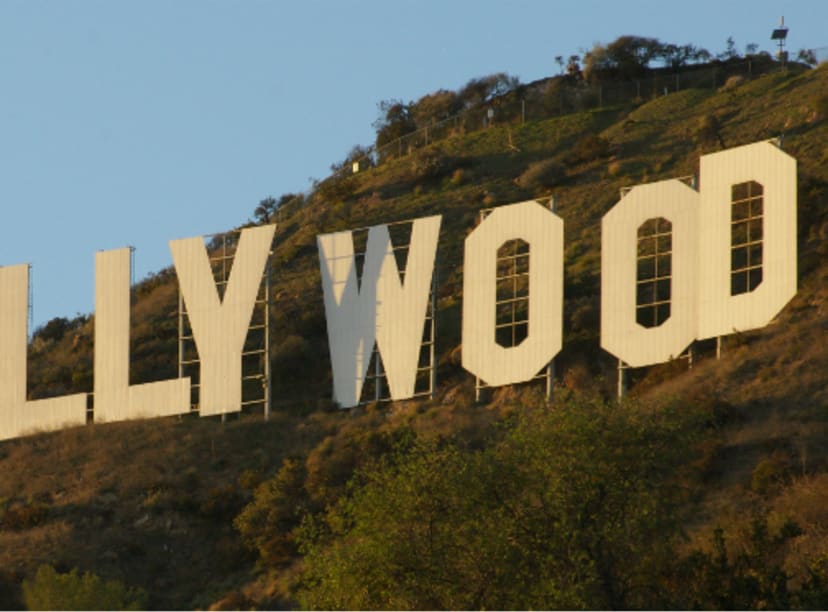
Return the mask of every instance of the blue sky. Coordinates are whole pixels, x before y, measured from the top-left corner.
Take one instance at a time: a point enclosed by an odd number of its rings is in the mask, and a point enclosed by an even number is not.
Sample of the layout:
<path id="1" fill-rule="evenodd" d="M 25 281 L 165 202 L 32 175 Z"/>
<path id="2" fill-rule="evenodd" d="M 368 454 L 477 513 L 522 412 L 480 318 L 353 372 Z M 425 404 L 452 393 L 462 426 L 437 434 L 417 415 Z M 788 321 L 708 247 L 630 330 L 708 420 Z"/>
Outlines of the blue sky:
<path id="1" fill-rule="evenodd" d="M 94 308 L 94 252 L 134 245 L 136 279 L 172 264 L 168 240 L 224 231 L 247 221 L 260 198 L 307 190 L 310 178 L 321 178 L 357 144 L 371 144 L 378 101 L 394 98 L 410 101 L 439 88 L 456 89 L 472 78 L 503 70 L 527 82 L 557 73 L 554 56 L 575 54 L 624 34 L 637 34 L 679 44 L 692 43 L 718 53 L 732 35 L 740 52 L 749 42 L 771 51 L 770 32 L 783 14 L 789 29 L 789 49 L 828 47 L 828 2 L 822 0 L 670 1 L 560 1 L 396 2 L 149 0 L 134 1 L 0 0 L 0 205 L 6 230 L 0 245 L 0 265 L 32 263 L 34 326 L 56 317 L 90 313 Z"/>

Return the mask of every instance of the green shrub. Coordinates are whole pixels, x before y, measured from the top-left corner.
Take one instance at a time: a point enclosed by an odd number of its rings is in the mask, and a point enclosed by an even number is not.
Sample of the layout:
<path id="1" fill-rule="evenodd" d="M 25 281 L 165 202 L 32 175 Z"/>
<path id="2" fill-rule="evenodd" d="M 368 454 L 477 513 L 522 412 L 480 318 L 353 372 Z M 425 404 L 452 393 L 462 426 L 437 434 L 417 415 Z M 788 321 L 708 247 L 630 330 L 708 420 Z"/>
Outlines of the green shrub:
<path id="1" fill-rule="evenodd" d="M 610 143 L 603 137 L 593 134 L 589 134 L 576 141 L 567 154 L 565 160 L 568 165 L 574 165 L 580 163 L 590 162 L 608 156 L 610 152 Z"/>
<path id="2" fill-rule="evenodd" d="M 451 171 L 453 163 L 447 156 L 437 149 L 430 148 L 416 152 L 413 157 L 410 166 L 411 175 L 413 180 L 427 180 L 440 178 Z"/>
<path id="3" fill-rule="evenodd" d="M 25 503 L 7 504 L 3 504 L 0 508 L 0 529 L 5 529 L 18 531 L 32 528 L 44 522 L 48 516 L 49 512 L 49 508 L 46 504 L 30 501 Z"/>
<path id="4" fill-rule="evenodd" d="M 560 184 L 566 178 L 566 170 L 563 165 L 552 159 L 547 159 L 530 164 L 524 172 L 520 175 L 516 181 L 520 187 L 533 191 L 545 190 Z"/>
<path id="5" fill-rule="evenodd" d="M 95 574 L 88 572 L 81 575 L 75 567 L 70 573 L 60 574 L 51 565 L 41 565 L 33 580 L 23 580 L 22 588 L 24 604 L 28 610 L 139 610 L 147 608 L 147 593 L 141 589 L 128 587 L 116 580 L 105 581 Z"/>
<path id="6" fill-rule="evenodd" d="M 652 578 L 671 560 L 680 521 L 674 505 L 682 493 L 674 477 L 691 455 L 688 446 L 695 427 L 694 418 L 676 411 L 657 414 L 612 402 L 563 400 L 551 411 L 527 413 L 505 429 L 503 439 L 478 451 L 458 443 L 422 441 L 359 470 L 345 496 L 299 528 L 296 537 L 305 555 L 298 602 L 311 609 L 424 609 L 637 608 L 664 605 Z"/>
<path id="7" fill-rule="evenodd" d="M 276 567 L 288 563 L 297 552 L 292 531 L 300 522 L 308 507 L 308 501 L 304 486 L 306 475 L 305 465 L 299 460 L 287 457 L 275 477 L 260 484 L 254 494 L 254 499 L 235 519 L 234 524 L 247 546 L 258 551 L 261 563 L 268 567 Z"/>
<path id="8" fill-rule="evenodd" d="M 358 185 L 354 176 L 337 176 L 335 175 L 323 180 L 315 185 L 317 195 L 325 202 L 330 204 L 344 201 L 353 197 Z"/>
<path id="9" fill-rule="evenodd" d="M 780 486 L 790 477 L 792 470 L 792 463 L 790 457 L 784 451 L 774 451 L 773 453 L 759 460 L 752 472 L 751 479 L 751 490 L 761 495 L 767 494 Z"/>
<path id="10" fill-rule="evenodd" d="M 718 142 L 721 147 L 726 148 L 721 133 L 721 126 L 716 116 L 712 114 L 707 114 L 700 119 L 696 134 L 697 140 L 702 143 Z"/>

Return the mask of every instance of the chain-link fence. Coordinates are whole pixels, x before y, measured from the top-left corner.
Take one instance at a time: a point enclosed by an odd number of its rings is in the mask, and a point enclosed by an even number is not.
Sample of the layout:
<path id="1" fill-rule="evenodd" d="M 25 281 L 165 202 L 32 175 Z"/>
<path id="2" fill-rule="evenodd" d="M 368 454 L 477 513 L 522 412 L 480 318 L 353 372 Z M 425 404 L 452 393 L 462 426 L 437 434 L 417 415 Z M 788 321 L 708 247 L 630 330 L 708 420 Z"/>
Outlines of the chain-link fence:
<path id="1" fill-rule="evenodd" d="M 716 89 L 723 86 L 732 78 L 750 79 L 787 68 L 766 54 L 753 57 L 711 64 L 685 66 L 675 71 L 661 70 L 639 79 L 590 81 L 565 77 L 550 78 L 528 85 L 523 85 L 488 103 L 423 127 L 379 147 L 369 146 L 365 155 L 357 159 L 352 159 L 328 179 L 357 172 L 409 154 L 425 146 L 450 137 L 500 125 L 518 125 L 530 121 L 538 121 L 575 112 L 635 102 L 645 102 L 664 95 L 691 88 Z M 828 46 L 812 50 L 817 61 L 828 61 Z"/>

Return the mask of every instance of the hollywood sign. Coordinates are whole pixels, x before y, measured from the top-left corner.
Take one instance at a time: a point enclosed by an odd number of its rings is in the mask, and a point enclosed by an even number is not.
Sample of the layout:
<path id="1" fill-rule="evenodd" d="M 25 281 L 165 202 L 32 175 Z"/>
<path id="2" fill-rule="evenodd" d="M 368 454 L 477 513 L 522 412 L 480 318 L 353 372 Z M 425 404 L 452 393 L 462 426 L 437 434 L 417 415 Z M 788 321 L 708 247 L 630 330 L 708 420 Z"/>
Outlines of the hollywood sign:
<path id="1" fill-rule="evenodd" d="M 638 367 L 667 361 L 680 355 L 693 341 L 766 326 L 796 293 L 796 161 L 770 142 L 761 142 L 700 157 L 699 190 L 676 179 L 634 186 L 602 219 L 601 308 L 601 346 L 629 366 Z M 563 306 L 563 219 L 535 201 L 496 207 L 465 239 L 463 278 L 462 367 L 492 387 L 530 381 L 562 348 Z M 413 397 L 436 255 L 441 219 L 439 215 L 413 220 L 403 281 L 395 257 L 387 225 L 369 227 L 359 278 L 351 230 L 317 236 L 332 368 L 334 401 L 346 408 L 359 404 L 375 345 L 380 358 L 391 400 Z M 169 242 L 200 361 L 200 416 L 238 412 L 241 408 L 241 355 L 276 226 L 269 225 L 242 230 L 224 297 L 219 297 L 202 237 Z M 188 413 L 191 383 L 188 377 L 135 385 L 129 385 L 129 248 L 96 253 L 94 360 L 94 421 L 110 421 Z M 30 401 L 26 399 L 28 266 L 0 267 L 0 439 L 86 422 L 87 393 Z M 529 245 L 526 337 L 513 347 L 500 344 L 495 335 L 498 248 L 517 239 Z M 654 319 L 643 324 L 638 316 L 643 307 L 655 313 Z M 642 308 L 642 286 L 652 294 Z"/>

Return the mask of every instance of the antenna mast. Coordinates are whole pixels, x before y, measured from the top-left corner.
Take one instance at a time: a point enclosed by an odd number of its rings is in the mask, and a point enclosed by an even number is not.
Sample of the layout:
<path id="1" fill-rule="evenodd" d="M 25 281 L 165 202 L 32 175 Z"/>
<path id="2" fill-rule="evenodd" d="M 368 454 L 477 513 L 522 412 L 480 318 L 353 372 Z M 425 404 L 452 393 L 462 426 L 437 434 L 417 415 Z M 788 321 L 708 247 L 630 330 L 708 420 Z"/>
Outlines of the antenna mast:
<path id="1" fill-rule="evenodd" d="M 778 27 L 773 30 L 771 37 L 772 40 L 776 40 L 778 48 L 777 53 L 777 59 L 784 66 L 787 61 L 788 55 L 785 49 L 785 45 L 788 29 L 784 24 L 784 15 L 780 19 L 780 23 Z"/>

